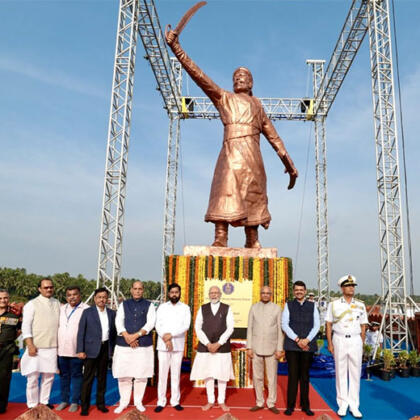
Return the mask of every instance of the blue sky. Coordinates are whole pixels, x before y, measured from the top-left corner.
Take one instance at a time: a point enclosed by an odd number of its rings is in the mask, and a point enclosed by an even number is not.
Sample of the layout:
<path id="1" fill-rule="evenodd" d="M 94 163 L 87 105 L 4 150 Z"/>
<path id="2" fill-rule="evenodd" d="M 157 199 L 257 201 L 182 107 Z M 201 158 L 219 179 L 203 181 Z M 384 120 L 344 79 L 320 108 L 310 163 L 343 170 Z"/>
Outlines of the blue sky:
<path id="1" fill-rule="evenodd" d="M 80 273 L 91 279 L 96 277 L 106 144 L 118 8 L 117 0 L 12 1 L 2 0 L 0 4 L 2 23 L 0 30 L 0 76 L 2 80 L 0 182 L 0 266 L 25 267 L 28 271 L 47 274 L 67 271 L 73 275 Z M 268 0 L 232 1 L 211 0 L 193 18 L 181 35 L 181 43 L 189 54 L 217 84 L 231 90 L 231 72 L 240 65 L 248 66 L 254 74 L 254 95 L 261 97 L 304 97 L 311 93 L 310 75 L 305 59 L 329 59 L 352 1 L 346 0 Z M 327 122 L 330 249 L 330 279 L 333 290 L 339 277 L 350 272 L 359 278 L 360 292 L 380 292 L 376 181 L 368 41 L 367 37 L 330 112 Z M 144 58 L 143 46 L 139 40 L 137 59 L 128 176 L 122 276 L 159 281 L 160 271 L 168 121 L 151 70 Z M 291 257 L 296 265 L 296 276 L 313 288 L 316 284 L 315 184 L 312 123 L 282 121 L 274 124 L 301 174 L 296 187 L 289 192 L 281 163 L 263 137 L 261 141 L 268 180 L 269 206 L 273 218 L 270 230 L 260 233 L 263 246 L 279 248 L 279 255 Z M 213 225 L 203 223 L 214 166 L 221 146 L 222 128 L 220 121 L 189 120 L 182 123 L 181 149 L 182 161 L 178 194 L 176 252 L 182 253 L 183 244 L 204 245 L 212 241 Z M 420 53 L 418 49 L 420 6 L 417 0 L 395 0 L 410 205 L 414 271 L 416 276 L 420 252 L 419 152 L 417 128 L 420 69 Z M 163 28 L 168 22 L 174 26 L 194 1 L 157 0 L 156 5 Z M 230 229 L 231 246 L 242 246 L 244 237 L 242 229 Z M 190 81 L 188 93 L 202 95 Z M 297 235 L 303 207 L 301 235 Z M 305 164 L 309 146 L 309 162 Z"/>

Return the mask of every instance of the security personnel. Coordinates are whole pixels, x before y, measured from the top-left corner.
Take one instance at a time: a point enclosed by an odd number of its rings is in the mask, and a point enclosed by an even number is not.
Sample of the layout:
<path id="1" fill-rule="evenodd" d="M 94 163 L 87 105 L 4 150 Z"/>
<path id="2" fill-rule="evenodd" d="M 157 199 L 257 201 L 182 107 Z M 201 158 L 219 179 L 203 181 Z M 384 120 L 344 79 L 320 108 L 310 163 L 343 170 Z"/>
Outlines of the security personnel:
<path id="1" fill-rule="evenodd" d="M 337 412 L 338 416 L 345 416 L 348 408 L 355 418 L 362 418 L 362 414 L 359 410 L 359 396 L 363 346 L 365 335 L 366 326 L 368 323 L 367 315 L 365 306 L 363 302 L 354 298 L 356 279 L 353 275 L 347 275 L 342 277 L 338 280 L 338 284 L 341 288 L 343 296 L 331 302 L 328 306 L 326 317 L 326 331 L 328 343 L 328 350 L 334 355 L 335 363 L 337 401 L 339 408 Z"/>
<path id="2" fill-rule="evenodd" d="M 10 382 L 12 377 L 13 357 L 18 351 L 15 341 L 21 326 L 19 316 L 9 311 L 9 292 L 5 289 L 0 289 L 0 413 L 5 413 L 8 402 Z"/>

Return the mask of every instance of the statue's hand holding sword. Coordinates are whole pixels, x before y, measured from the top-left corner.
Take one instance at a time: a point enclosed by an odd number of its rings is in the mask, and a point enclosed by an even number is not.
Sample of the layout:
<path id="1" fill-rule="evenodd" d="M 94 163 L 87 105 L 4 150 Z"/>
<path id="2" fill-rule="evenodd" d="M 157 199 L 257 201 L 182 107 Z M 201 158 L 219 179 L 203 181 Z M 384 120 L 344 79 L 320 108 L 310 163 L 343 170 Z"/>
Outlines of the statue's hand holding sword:
<path id="1" fill-rule="evenodd" d="M 208 3 L 205 1 L 200 1 L 190 8 L 181 19 L 175 29 L 173 31 L 170 24 L 167 25 L 165 29 L 165 37 L 168 44 L 170 47 L 174 43 L 188 22 L 191 18 L 196 12 L 196 11 Z"/>

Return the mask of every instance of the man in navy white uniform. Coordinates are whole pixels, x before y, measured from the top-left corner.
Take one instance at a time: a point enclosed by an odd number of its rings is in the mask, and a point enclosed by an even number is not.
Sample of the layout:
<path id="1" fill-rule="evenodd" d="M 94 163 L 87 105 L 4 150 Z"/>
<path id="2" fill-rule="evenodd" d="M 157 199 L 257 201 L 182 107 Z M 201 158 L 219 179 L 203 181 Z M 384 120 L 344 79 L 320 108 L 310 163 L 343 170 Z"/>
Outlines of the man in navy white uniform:
<path id="1" fill-rule="evenodd" d="M 365 332 L 368 322 L 366 310 L 365 306 L 363 302 L 354 298 L 356 282 L 356 278 L 350 274 L 342 277 L 338 280 L 338 284 L 341 288 L 343 296 L 331 302 L 328 307 L 326 317 L 326 331 L 328 342 L 328 350 L 334 355 L 336 376 L 336 383 L 337 403 L 339 408 L 337 414 L 340 416 L 345 416 L 348 408 L 355 418 L 362 418 L 362 414 L 359 410 L 359 399 L 361 368 L 362 364 L 363 345 L 365 338 Z"/>
<path id="2" fill-rule="evenodd" d="M 144 287 L 142 281 L 134 281 L 130 290 L 132 298 L 124 301 L 120 305 L 117 311 L 116 320 L 117 337 L 112 368 L 113 376 L 118 379 L 118 384 L 120 396 L 120 402 L 118 407 L 113 411 L 120 414 L 128 405 L 130 401 L 134 379 L 134 404 L 139 411 L 144 412 L 145 408 L 142 403 L 143 398 L 147 383 L 147 378 L 152 378 L 154 371 L 154 355 L 153 348 L 152 331 L 155 325 L 156 315 L 155 307 L 153 303 L 143 298 Z"/>
<path id="3" fill-rule="evenodd" d="M 158 413 L 162 411 L 166 405 L 167 400 L 166 395 L 168 374 L 170 368 L 171 374 L 171 397 L 170 404 L 178 411 L 184 410 L 180 403 L 180 377 L 182 360 L 184 351 L 185 337 L 185 333 L 189 329 L 191 321 L 191 315 L 190 308 L 185 304 L 179 301 L 181 294 L 181 287 L 175 283 L 171 283 L 168 288 L 168 295 L 169 301 L 159 306 L 156 316 L 156 329 L 158 336 L 157 346 L 159 363 L 158 396 L 157 406 L 154 411 Z"/>

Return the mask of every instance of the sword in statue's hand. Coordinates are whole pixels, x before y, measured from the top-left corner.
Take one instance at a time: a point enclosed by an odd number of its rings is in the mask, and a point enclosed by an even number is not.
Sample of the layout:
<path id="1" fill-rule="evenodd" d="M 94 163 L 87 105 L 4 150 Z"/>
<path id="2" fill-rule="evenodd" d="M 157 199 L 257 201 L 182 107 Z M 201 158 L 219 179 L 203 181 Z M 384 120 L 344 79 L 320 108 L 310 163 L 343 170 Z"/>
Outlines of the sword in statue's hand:
<path id="1" fill-rule="evenodd" d="M 176 27 L 172 32 L 171 24 L 167 24 L 165 30 L 165 38 L 170 45 L 178 35 L 179 36 L 182 31 L 193 15 L 202 7 L 208 3 L 205 1 L 200 1 L 190 8 L 181 19 Z M 173 33 L 172 37 L 169 36 Z"/>

